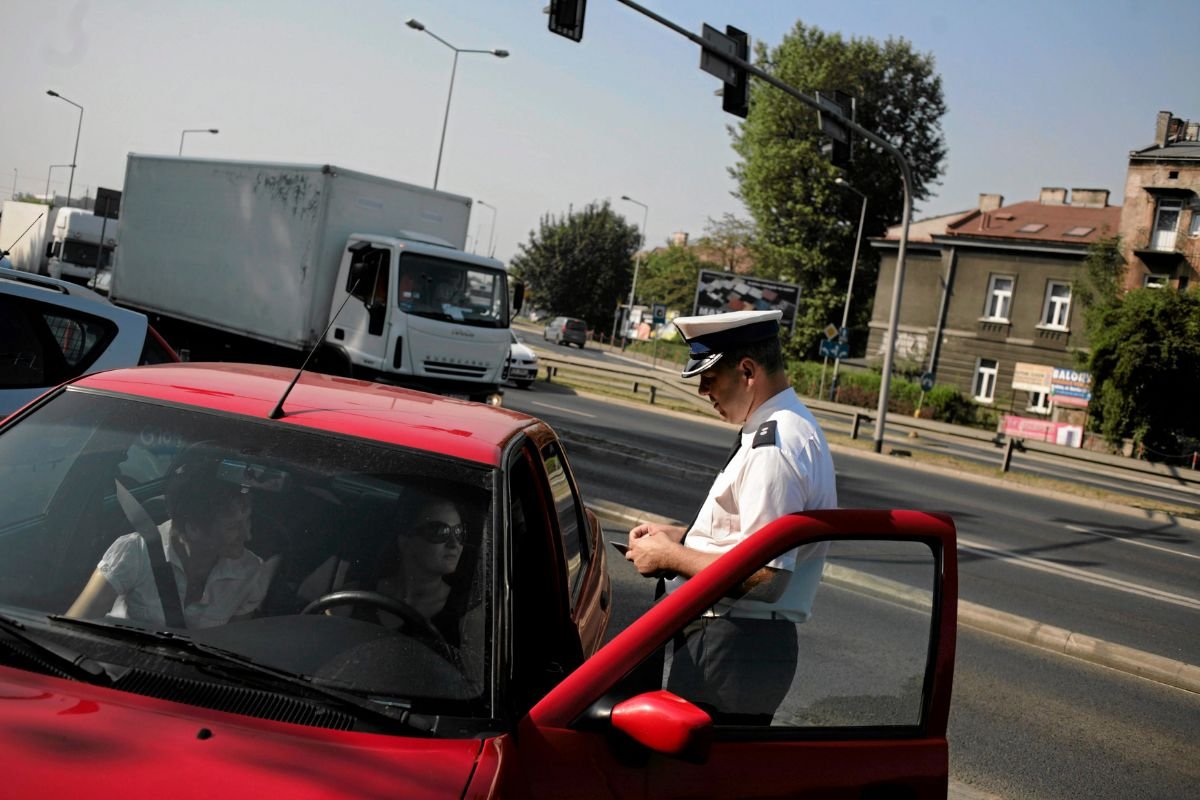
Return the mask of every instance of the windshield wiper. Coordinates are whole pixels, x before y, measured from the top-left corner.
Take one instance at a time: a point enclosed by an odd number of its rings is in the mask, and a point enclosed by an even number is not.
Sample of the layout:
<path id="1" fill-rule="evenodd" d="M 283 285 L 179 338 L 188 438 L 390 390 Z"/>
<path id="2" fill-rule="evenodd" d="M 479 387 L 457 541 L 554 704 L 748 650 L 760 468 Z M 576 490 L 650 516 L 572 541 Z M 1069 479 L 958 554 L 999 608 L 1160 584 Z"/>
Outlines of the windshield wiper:
<path id="1" fill-rule="evenodd" d="M 102 664 L 85 654 L 54 642 L 46 641 L 27 632 L 27 627 L 22 621 L 0 614 L 0 630 L 12 640 L 19 642 L 32 650 L 32 654 L 23 654 L 29 659 L 49 670 L 67 678 L 93 684 L 111 684 L 111 678 Z"/>
<path id="2" fill-rule="evenodd" d="M 281 685 L 296 689 L 310 699 L 317 699 L 371 718 L 390 727 L 401 726 L 416 733 L 427 734 L 434 732 L 438 720 L 436 716 L 417 714 L 384 700 L 375 700 L 315 683 L 308 677 L 264 664 L 236 652 L 197 641 L 189 636 L 169 631 L 158 631 L 56 615 L 49 618 L 55 622 L 81 627 L 112 639 L 166 647 L 177 653 L 182 653 L 196 660 L 195 666 L 225 679 L 253 677 L 261 685 L 278 690 Z"/>

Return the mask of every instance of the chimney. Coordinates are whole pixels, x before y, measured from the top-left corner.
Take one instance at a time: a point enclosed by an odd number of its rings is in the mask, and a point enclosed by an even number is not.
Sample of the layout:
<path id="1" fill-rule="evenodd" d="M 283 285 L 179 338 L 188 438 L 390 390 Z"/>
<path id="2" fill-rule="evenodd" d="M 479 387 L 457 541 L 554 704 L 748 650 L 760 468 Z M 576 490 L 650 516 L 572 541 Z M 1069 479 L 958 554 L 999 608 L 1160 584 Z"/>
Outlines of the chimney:
<path id="1" fill-rule="evenodd" d="M 1191 142 L 1195 142 L 1200 141 L 1200 123 L 1192 122 L 1187 122 L 1185 140 Z"/>
<path id="2" fill-rule="evenodd" d="M 979 211 L 984 212 L 992 211 L 1000 208 L 1003 204 L 1003 196 L 999 194 L 991 194 L 981 193 L 979 196 Z"/>
<path id="3" fill-rule="evenodd" d="M 1109 190 L 1099 189 L 1071 188 L 1071 205 L 1075 207 L 1096 208 L 1104 208 L 1108 206 Z"/>
<path id="4" fill-rule="evenodd" d="M 1067 202 L 1067 189 L 1058 187 L 1043 187 L 1040 192 L 1039 199 L 1039 203 L 1043 205 L 1065 205 Z"/>
<path id="5" fill-rule="evenodd" d="M 1156 147 L 1164 147 L 1167 142 L 1168 129 L 1172 118 L 1172 112 L 1168 111 L 1159 111 L 1156 118 L 1155 138 L 1154 143 Z"/>
<path id="6" fill-rule="evenodd" d="M 672 246 L 686 247 L 688 242 L 689 236 L 687 232 L 680 231 L 672 234 L 671 241 Z"/>

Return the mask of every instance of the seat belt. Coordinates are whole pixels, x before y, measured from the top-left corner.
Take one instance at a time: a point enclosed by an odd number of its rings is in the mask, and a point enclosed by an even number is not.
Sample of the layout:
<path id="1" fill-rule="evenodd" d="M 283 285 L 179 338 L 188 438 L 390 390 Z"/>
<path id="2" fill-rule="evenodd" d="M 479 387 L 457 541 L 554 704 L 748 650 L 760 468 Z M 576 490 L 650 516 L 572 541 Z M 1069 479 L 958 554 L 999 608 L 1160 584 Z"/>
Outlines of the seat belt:
<path id="1" fill-rule="evenodd" d="M 145 510 L 132 494 L 116 481 L 116 496 L 120 506 L 137 533 L 142 537 L 146 544 L 156 587 L 162 604 L 165 622 L 168 627 L 183 629 L 187 628 L 173 571 L 165 558 L 163 541 L 159 530 Z"/>

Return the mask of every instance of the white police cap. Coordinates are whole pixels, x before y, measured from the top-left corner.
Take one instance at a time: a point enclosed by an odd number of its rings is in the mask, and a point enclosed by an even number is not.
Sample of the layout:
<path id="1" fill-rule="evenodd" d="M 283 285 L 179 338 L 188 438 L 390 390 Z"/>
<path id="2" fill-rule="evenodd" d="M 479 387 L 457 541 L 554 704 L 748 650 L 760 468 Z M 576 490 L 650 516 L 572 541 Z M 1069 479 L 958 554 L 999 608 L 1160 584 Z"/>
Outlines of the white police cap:
<path id="1" fill-rule="evenodd" d="M 674 323 L 690 348 L 690 359 L 680 375 L 686 378 L 699 374 L 715 365 L 726 351 L 738 346 L 766 340 L 778 336 L 782 311 L 778 310 L 761 311 L 739 311 L 697 316 L 675 318 Z"/>

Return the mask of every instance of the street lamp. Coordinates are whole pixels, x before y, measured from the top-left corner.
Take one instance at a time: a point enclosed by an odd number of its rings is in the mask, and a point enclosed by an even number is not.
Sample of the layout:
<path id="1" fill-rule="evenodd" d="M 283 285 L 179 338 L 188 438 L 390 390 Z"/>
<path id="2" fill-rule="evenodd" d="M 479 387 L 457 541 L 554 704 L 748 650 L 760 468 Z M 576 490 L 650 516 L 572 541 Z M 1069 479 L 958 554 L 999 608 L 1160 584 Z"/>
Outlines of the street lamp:
<path id="1" fill-rule="evenodd" d="M 64 168 L 74 166 L 70 164 L 55 164 L 49 166 L 47 177 L 46 188 L 44 197 L 49 204 L 50 202 L 50 185 L 52 170 L 56 168 Z"/>
<path id="2" fill-rule="evenodd" d="M 179 156 L 182 156 L 182 154 L 184 143 L 184 138 L 187 133 L 192 133 L 196 132 L 214 134 L 218 134 L 220 130 L 213 128 L 208 129 L 186 129 L 181 132 L 179 151 Z"/>
<path id="3" fill-rule="evenodd" d="M 498 212 L 497 208 L 482 200 L 476 200 L 477 203 L 491 209 L 492 213 L 491 227 L 489 239 L 488 257 L 494 256 L 494 240 L 496 221 Z M 476 247 L 478 247 L 478 233 L 476 239 Z"/>
<path id="4" fill-rule="evenodd" d="M 634 303 L 636 284 L 641 261 L 645 246 L 646 240 L 646 228 L 648 216 L 648 206 L 624 194 L 620 199 L 633 203 L 642 207 L 644 211 L 643 219 L 643 223 L 640 234 L 641 242 L 635 263 L 635 267 L 628 305 L 630 319 L 632 316 L 632 311 Z M 623 346 L 628 337 L 627 335 L 623 337 Z M 628 319 L 625 330 L 628 331 Z"/>
<path id="5" fill-rule="evenodd" d="M 842 177 L 835 178 L 835 183 L 859 195 L 862 199 L 860 218 L 849 279 L 841 326 L 841 331 L 845 331 L 848 324 L 848 318 L 851 302 L 851 298 L 865 218 L 867 203 L 867 196 L 845 181 Z M 831 403 L 836 392 L 840 362 L 840 348 L 839 354 L 835 359 L 835 365 L 831 383 Z"/>
<path id="6" fill-rule="evenodd" d="M 406 21 L 406 25 L 415 30 L 425 32 L 441 43 L 454 51 L 454 57 L 448 94 L 445 109 L 443 125 L 439 147 L 433 189 L 437 189 L 445 137 L 459 53 L 471 53 L 490 54 L 500 58 L 506 58 L 509 54 L 508 50 L 498 49 L 485 50 L 477 49 L 461 49 L 454 46 L 429 30 L 418 20 L 411 18 Z"/>
<path id="7" fill-rule="evenodd" d="M 66 205 L 70 207 L 73 187 L 73 180 L 77 158 L 79 141 L 81 130 L 84 108 L 80 105 L 64 97 L 53 90 L 47 90 L 48 95 L 62 100 L 74 106 L 79 109 L 79 117 L 74 151 L 71 165 L 71 170 L 68 189 L 68 197 Z"/>

